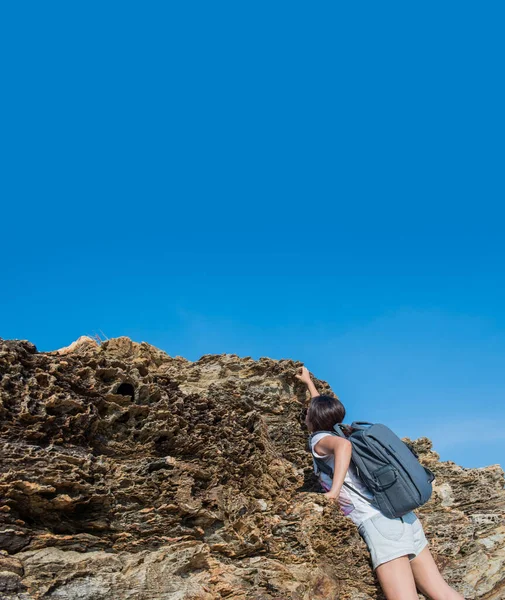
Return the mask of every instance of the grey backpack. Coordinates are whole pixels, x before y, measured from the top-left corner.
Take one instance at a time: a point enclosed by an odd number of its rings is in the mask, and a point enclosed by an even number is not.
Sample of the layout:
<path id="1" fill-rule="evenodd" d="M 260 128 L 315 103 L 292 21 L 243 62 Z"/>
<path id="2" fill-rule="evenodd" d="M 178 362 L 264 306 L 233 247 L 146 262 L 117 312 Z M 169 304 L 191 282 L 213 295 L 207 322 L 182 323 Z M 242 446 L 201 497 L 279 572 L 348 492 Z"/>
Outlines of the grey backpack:
<path id="1" fill-rule="evenodd" d="M 432 494 L 432 482 L 435 477 L 434 473 L 421 465 L 413 449 L 405 443 L 385 425 L 362 422 L 355 422 L 350 425 L 351 431 L 349 436 L 345 435 L 341 424 L 334 425 L 334 431 L 326 432 L 348 439 L 352 445 L 352 461 L 361 479 L 374 495 L 374 500 L 383 514 L 390 518 L 400 517 L 426 503 Z M 333 471 L 327 463 L 313 455 L 314 461 L 318 469 L 333 478 Z M 344 482 L 345 486 L 364 498 L 359 492 Z M 315 434 L 320 432 L 315 432 L 309 437 L 309 442 Z"/>

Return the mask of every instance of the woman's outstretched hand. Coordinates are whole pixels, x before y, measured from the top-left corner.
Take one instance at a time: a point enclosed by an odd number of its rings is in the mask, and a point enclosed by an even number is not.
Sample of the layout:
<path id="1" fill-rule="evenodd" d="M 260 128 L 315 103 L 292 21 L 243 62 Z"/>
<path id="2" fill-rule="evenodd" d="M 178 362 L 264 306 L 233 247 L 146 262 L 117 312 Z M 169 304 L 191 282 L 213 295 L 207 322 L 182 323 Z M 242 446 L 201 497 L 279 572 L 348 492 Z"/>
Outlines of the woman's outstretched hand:
<path id="1" fill-rule="evenodd" d="M 295 377 L 304 383 L 308 385 L 311 381 L 310 373 L 309 372 L 307 368 L 303 366 L 299 369 L 295 375 Z"/>
<path id="2" fill-rule="evenodd" d="M 306 367 L 302 366 L 302 367 L 298 369 L 297 373 L 295 373 L 295 377 L 302 382 L 306 384 L 310 393 L 312 398 L 313 398 L 319 395 L 319 393 L 316 388 L 312 380 L 309 372 Z"/>

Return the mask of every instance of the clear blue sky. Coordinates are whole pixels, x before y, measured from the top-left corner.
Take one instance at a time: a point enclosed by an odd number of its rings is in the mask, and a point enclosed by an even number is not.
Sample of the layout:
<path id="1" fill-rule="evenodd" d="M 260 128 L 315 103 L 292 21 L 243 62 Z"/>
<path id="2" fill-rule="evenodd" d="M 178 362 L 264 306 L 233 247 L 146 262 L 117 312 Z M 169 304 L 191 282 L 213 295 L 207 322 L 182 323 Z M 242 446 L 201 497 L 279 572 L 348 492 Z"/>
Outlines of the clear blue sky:
<path id="1" fill-rule="evenodd" d="M 361 3 L 336 7 L 331 3 L 141 2 L 7 3 L 0 10 L 1 78 L 1 244 L 0 337 L 29 339 L 42 351 L 64 346 L 82 334 L 127 335 L 193 360 L 208 352 L 301 359 L 317 376 L 328 380 L 347 406 L 349 419 L 386 422 L 402 435 L 431 437 L 442 457 L 470 467 L 505 462 L 504 108 L 504 8 L 502 2 Z"/>

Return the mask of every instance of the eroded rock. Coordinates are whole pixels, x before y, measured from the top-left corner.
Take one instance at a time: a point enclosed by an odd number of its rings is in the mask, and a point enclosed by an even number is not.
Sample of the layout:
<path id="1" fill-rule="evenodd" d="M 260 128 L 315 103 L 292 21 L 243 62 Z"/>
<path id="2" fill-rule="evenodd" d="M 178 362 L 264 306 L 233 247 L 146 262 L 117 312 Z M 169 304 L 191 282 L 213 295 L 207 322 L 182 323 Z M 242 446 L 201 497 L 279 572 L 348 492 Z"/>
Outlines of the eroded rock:
<path id="1" fill-rule="evenodd" d="M 39 353 L 29 342 L 0 340 L 0 549 L 0 597 L 21 600 L 49 598 L 74 599 L 143 599 L 318 600 L 333 598 L 365 599 L 382 597 L 371 570 L 366 548 L 352 523 L 321 494 L 314 479 L 303 420 L 307 400 L 305 388 L 292 376 L 299 364 L 290 360 L 250 359 L 233 355 L 205 356 L 195 362 L 174 358 L 151 346 L 120 337 L 99 345 L 92 339 L 73 344 L 63 352 Z M 427 437 L 413 442 L 422 462 L 436 473 L 435 491 L 430 502 L 418 511 L 435 557 L 446 578 L 467 598 L 505 598 L 505 499 L 503 472 L 497 464 L 483 469 L 464 469 L 450 462 L 440 462 Z M 325 382 L 318 382 L 321 391 L 331 391 Z"/>

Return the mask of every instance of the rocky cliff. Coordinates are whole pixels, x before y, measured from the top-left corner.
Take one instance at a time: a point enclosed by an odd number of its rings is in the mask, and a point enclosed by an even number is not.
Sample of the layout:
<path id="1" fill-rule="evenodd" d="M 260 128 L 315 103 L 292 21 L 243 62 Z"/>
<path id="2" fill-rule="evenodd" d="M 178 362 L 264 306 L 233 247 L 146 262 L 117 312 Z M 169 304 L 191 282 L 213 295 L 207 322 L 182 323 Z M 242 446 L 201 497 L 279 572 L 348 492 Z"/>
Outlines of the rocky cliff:
<path id="1" fill-rule="evenodd" d="M 0 598 L 23 600 L 42 598 L 77 600 L 126 599 L 213 600 L 312 600 L 381 598 L 364 545 L 351 521 L 341 515 L 338 506 L 319 494 L 308 453 L 303 418 L 308 399 L 304 387 L 292 376 L 299 364 L 290 360 L 250 359 L 233 355 L 205 356 L 195 362 L 172 357 L 147 344 L 118 337 L 98 345 L 88 338 L 56 353 L 39 353 L 28 341 L 0 341 Z M 413 442 L 423 463 L 436 473 L 435 491 L 430 502 L 418 511 L 435 557 L 444 575 L 466 598 L 505 599 L 505 497 L 503 471 L 496 465 L 481 469 L 464 469 L 451 462 L 440 462 L 426 437 Z M 321 390 L 329 391 L 328 384 L 318 381 Z"/>

